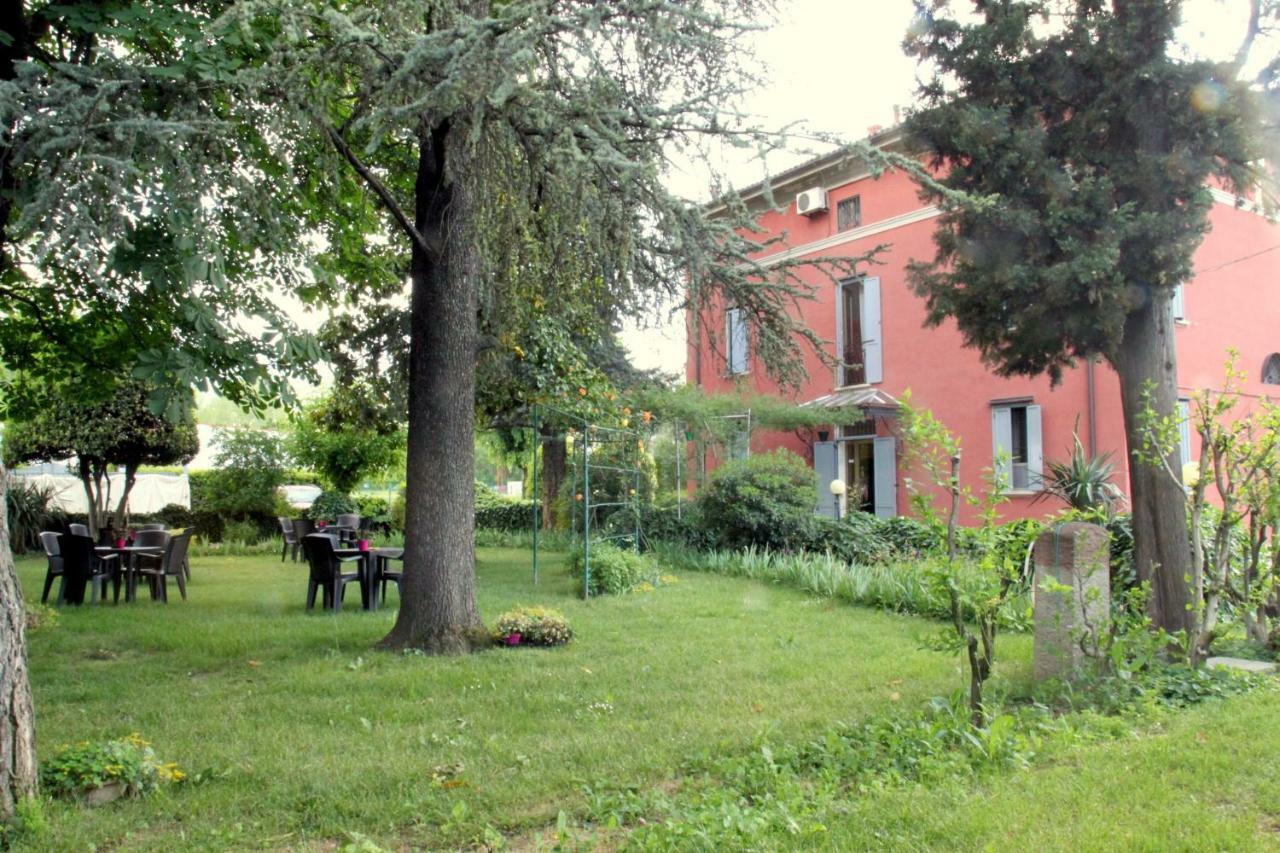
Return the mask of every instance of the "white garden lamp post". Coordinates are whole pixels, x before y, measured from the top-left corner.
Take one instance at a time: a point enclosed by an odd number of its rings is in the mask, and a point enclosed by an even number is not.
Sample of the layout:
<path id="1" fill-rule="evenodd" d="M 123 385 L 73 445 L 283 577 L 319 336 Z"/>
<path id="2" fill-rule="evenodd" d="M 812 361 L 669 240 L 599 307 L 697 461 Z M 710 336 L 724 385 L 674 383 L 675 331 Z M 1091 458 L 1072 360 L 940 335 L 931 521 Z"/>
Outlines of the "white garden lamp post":
<path id="1" fill-rule="evenodd" d="M 829 484 L 829 490 L 835 499 L 835 517 L 838 522 L 840 517 L 841 501 L 846 492 L 846 485 L 844 481 L 838 478 L 832 480 Z"/>

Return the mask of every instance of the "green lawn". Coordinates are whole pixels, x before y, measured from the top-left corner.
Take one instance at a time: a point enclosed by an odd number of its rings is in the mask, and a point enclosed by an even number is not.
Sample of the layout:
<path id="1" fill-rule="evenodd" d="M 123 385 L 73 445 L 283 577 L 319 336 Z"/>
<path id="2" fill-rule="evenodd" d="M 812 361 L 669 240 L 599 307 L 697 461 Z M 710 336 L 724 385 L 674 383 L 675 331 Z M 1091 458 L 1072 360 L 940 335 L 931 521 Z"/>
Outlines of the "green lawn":
<path id="1" fill-rule="evenodd" d="M 584 809 L 584 787 L 617 789 L 621 784 L 680 794 L 680 769 L 693 755 L 748 753 L 763 733 L 775 744 L 801 741 L 839 721 L 912 712 L 928 697 L 949 692 L 962 683 L 957 660 L 919 648 L 938 623 L 840 605 L 756 582 L 694 574 L 651 593 L 581 602 L 555 564 L 533 588 L 526 552 L 482 548 L 478 575 L 482 609 L 488 618 L 516 603 L 544 603 L 564 610 L 579 635 L 573 646 L 556 650 L 500 649 L 466 658 L 438 659 L 373 652 L 391 612 L 304 613 L 305 570 L 270 557 L 196 558 L 190 602 L 67 609 L 54 627 L 32 635 L 31 659 L 41 747 L 141 732 L 161 755 L 193 771 L 213 770 L 210 781 L 95 810 L 60 803 L 50 807 L 50 831 L 29 849 L 259 849 L 330 850 L 362 835 L 390 848 L 453 849 L 500 838 L 519 850 L 551 842 L 558 812 L 574 817 Z M 971 850 L 1280 850 L 1280 711 L 1270 690 L 1171 713 L 1162 724 L 1143 721 L 1129 738 L 1065 746 L 1026 770 L 858 792 L 822 818 L 828 831 L 809 843 L 834 849 Z M 1028 636 L 1002 637 L 1000 670 L 1017 691 L 1027 686 Z M 576 827 L 573 845 L 614 847 L 625 835 Z M 27 559 L 18 564 L 28 594 L 38 594 L 43 562 Z M 790 849 L 793 839 L 764 836 L 753 847 Z"/>
<path id="2" fill-rule="evenodd" d="M 910 787 L 851 800 L 847 812 L 829 824 L 829 843 L 834 849 L 1027 850 L 1242 851 L 1280 850 L 1280 715 L 1274 691 L 1210 702 L 1179 713 L 1163 727 L 1122 741 L 1075 747 L 1048 763 L 1022 772 L 997 776 L 972 786 Z"/>
<path id="3" fill-rule="evenodd" d="M 194 771 L 217 770 L 213 781 L 93 811 L 60 804 L 53 809 L 47 848 L 206 849 L 213 847 L 307 848 L 357 832 L 389 845 L 453 847 L 480 837 L 485 826 L 524 836 L 553 824 L 559 811 L 579 808 L 583 783 L 658 785 L 676 775 L 683 760 L 706 748 L 741 751 L 762 731 L 784 742 L 818 732 L 832 722 L 891 712 L 958 686 L 957 660 L 919 649 L 921 637 L 935 626 L 922 620 L 838 605 L 752 582 L 692 574 L 652 593 L 581 602 L 555 564 L 534 588 L 525 551 L 481 550 L 478 585 L 483 614 L 490 618 L 514 603 L 544 603 L 564 610 L 579 636 L 570 647 L 555 650 L 501 649 L 465 658 L 438 659 L 373 652 L 372 647 L 391 625 L 391 612 L 305 613 L 305 570 L 270 557 L 196 558 L 190 601 L 66 609 L 54 628 L 35 632 L 30 641 L 40 747 L 140 732 L 161 755 Z M 1006 673 L 1023 679 L 1030 641 L 1017 636 L 1002 645 Z M 43 560 L 21 560 L 18 568 L 29 596 L 38 596 Z"/>

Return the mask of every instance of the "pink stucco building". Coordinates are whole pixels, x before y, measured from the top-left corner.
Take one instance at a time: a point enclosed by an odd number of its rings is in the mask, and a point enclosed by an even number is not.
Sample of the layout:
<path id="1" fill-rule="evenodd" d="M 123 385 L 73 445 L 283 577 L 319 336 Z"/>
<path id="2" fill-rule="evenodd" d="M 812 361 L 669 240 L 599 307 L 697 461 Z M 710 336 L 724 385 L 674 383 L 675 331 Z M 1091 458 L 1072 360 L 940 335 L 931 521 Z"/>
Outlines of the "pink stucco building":
<path id="1" fill-rule="evenodd" d="M 937 211 L 921 202 L 910 176 L 896 171 L 873 177 L 861 162 L 836 155 L 815 159 L 778 176 L 772 183 L 775 201 L 788 204 L 781 213 L 766 206 L 759 186 L 743 193 L 760 211 L 759 223 L 768 233 L 786 236 L 766 257 L 813 257 L 864 253 L 879 244 L 889 244 L 878 263 L 837 284 L 817 270 L 803 273 L 816 288 L 818 298 L 801 306 L 802 320 L 829 344 L 829 354 L 859 367 L 833 369 L 812 352 L 807 357 L 808 382 L 794 398 L 801 401 L 861 403 L 867 418 L 857 424 L 833 424 L 808 436 L 757 433 L 751 440 L 752 453 L 782 446 L 801 454 L 814 465 L 823 513 L 836 511 L 827 485 L 837 477 L 849 485 L 842 510 L 863 508 L 881 515 L 909 514 L 905 464 L 895 429 L 895 403 L 909 388 L 916 404 L 929 408 L 963 441 L 965 482 L 975 487 L 1001 447 L 1010 457 L 1008 518 L 1043 515 L 1062 507 L 1056 501 L 1033 502 L 1044 461 L 1068 457 L 1077 422 L 1082 441 L 1093 454 L 1111 452 L 1117 465 L 1117 485 L 1127 492 L 1128 465 L 1117 377 L 1105 362 L 1078 365 L 1054 388 L 1047 378 L 998 378 L 985 368 L 976 351 L 964 347 L 954 324 L 924 329 L 924 304 L 907 285 L 906 266 L 912 259 L 931 260 Z M 1248 377 L 1246 394 L 1280 396 L 1280 228 L 1261 214 L 1252 202 L 1215 189 L 1210 231 L 1195 257 L 1196 276 L 1184 284 L 1174 304 L 1180 396 L 1222 385 L 1227 347 L 1235 347 Z M 760 368 L 731 305 L 715 317 L 709 312 L 689 324 L 687 380 L 712 392 L 742 390 L 779 393 Z M 883 147 L 901 143 L 892 129 L 871 139 Z M 1184 462 L 1199 452 L 1184 436 Z"/>

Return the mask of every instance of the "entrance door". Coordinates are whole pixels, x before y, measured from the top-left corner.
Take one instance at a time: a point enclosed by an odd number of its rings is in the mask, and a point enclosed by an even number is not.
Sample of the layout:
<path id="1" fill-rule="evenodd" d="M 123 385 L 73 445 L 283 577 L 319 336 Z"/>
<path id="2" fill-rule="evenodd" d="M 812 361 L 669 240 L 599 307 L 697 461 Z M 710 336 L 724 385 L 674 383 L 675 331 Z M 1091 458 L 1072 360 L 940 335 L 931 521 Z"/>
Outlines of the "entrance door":
<path id="1" fill-rule="evenodd" d="M 844 505 L 847 511 L 861 511 L 871 513 L 882 518 L 891 518 L 897 514 L 897 478 L 896 443 L 893 437 L 869 437 L 843 441 L 843 470 L 847 491 Z"/>
<path id="2" fill-rule="evenodd" d="M 846 474 L 845 478 L 847 489 L 846 508 L 851 511 L 875 512 L 875 457 L 872 439 L 850 441 L 846 443 Z"/>

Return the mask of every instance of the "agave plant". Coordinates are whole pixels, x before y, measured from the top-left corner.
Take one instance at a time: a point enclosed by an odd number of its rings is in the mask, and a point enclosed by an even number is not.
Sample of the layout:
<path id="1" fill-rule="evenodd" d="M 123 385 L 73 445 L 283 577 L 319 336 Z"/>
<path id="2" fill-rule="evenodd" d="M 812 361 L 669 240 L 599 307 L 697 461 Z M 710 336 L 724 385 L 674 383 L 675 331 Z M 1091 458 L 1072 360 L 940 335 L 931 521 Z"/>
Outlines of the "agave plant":
<path id="1" fill-rule="evenodd" d="M 1052 496 L 1060 498 L 1075 510 L 1084 511 L 1100 511 L 1110 515 L 1114 507 L 1123 497 L 1119 488 L 1112 482 L 1115 466 L 1110 452 L 1091 457 L 1085 450 L 1077 432 L 1073 432 L 1073 450 L 1067 462 L 1047 462 L 1041 497 Z"/>
<path id="2" fill-rule="evenodd" d="M 38 543 L 37 535 L 51 520 L 50 504 L 54 493 L 53 487 L 40 487 L 23 478 L 9 476 L 7 482 L 6 500 L 11 547 L 15 553 L 21 554 Z"/>

